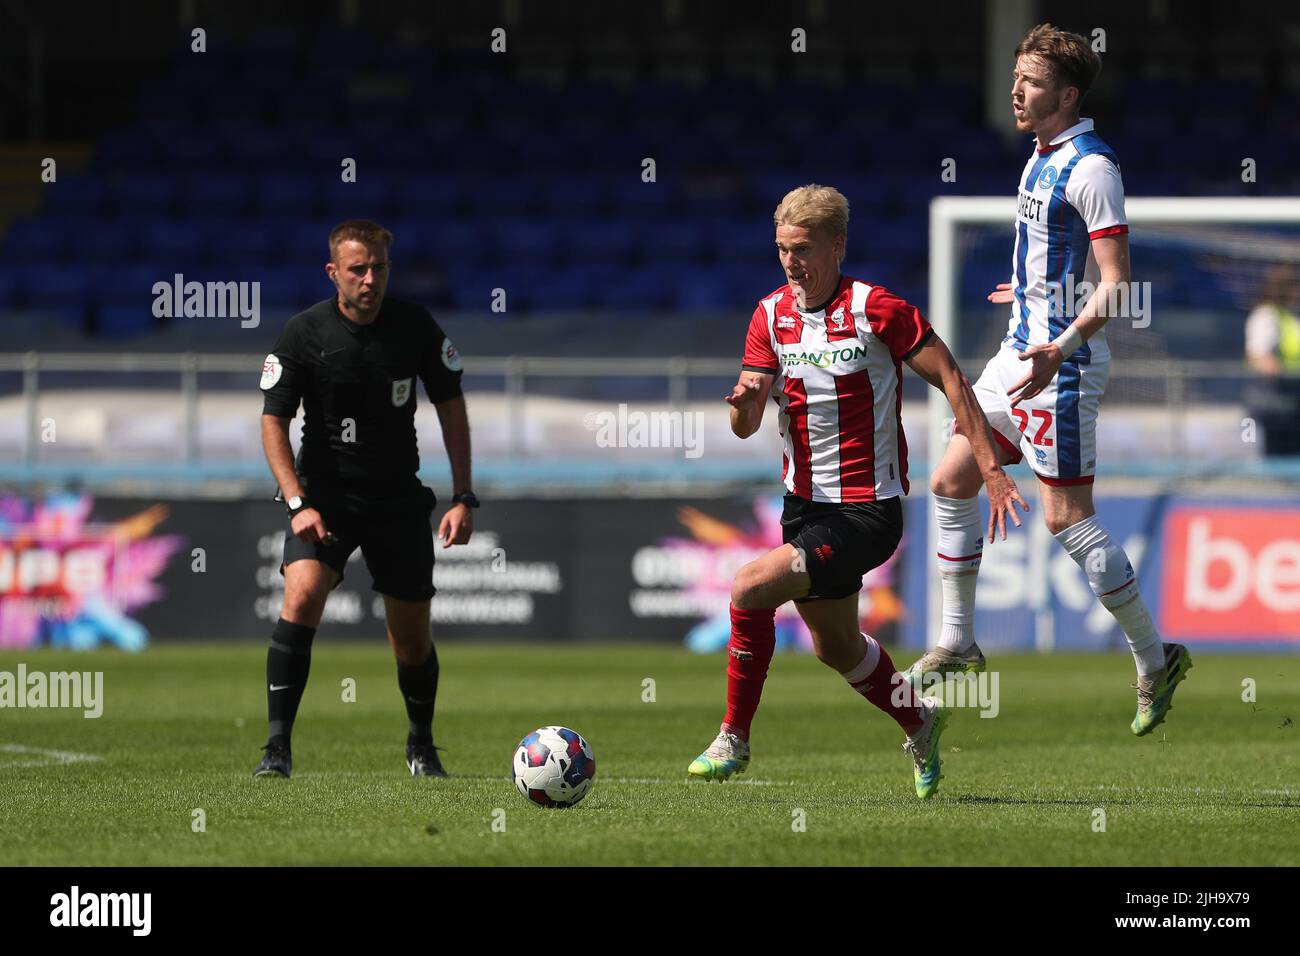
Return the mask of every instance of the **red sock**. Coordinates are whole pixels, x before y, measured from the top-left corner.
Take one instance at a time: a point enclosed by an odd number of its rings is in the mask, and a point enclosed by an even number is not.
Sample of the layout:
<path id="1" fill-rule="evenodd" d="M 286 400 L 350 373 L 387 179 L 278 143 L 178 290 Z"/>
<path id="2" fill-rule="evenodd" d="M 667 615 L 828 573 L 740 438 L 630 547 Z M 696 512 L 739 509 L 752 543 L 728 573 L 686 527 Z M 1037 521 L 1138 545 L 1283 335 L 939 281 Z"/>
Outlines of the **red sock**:
<path id="1" fill-rule="evenodd" d="M 724 722 L 728 730 L 748 740 L 752 720 L 758 706 L 763 686 L 775 647 L 775 609 L 741 609 L 731 606 L 730 613 L 732 627 L 729 645 L 727 710 Z"/>
<path id="2" fill-rule="evenodd" d="M 862 662 L 851 671 L 843 675 L 856 691 L 895 720 L 909 737 L 921 727 L 923 716 L 919 701 L 904 678 L 896 672 L 893 663 L 885 649 L 872 638 L 866 637 L 867 653 Z"/>

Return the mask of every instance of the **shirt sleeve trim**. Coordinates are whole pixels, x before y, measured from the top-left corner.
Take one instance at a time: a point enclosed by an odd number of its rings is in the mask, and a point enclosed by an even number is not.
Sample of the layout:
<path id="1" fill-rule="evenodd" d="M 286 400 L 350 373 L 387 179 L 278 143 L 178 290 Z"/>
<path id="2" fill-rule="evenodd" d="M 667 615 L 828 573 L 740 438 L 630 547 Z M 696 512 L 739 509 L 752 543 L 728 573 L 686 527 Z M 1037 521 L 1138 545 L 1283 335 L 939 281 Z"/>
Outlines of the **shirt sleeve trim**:
<path id="1" fill-rule="evenodd" d="M 1118 224 L 1116 225 L 1096 230 L 1089 233 L 1089 239 L 1094 240 L 1103 237 L 1121 234 L 1127 234 L 1129 230 L 1128 224 Z"/>
<path id="2" fill-rule="evenodd" d="M 906 354 L 901 357 L 900 361 L 906 361 L 919 352 L 935 333 L 931 326 L 921 338 Z"/>
<path id="3" fill-rule="evenodd" d="M 779 374 L 779 368 L 762 367 L 750 365 L 742 365 L 741 367 L 742 371 L 747 371 L 766 374 L 770 374 L 774 375 Z"/>

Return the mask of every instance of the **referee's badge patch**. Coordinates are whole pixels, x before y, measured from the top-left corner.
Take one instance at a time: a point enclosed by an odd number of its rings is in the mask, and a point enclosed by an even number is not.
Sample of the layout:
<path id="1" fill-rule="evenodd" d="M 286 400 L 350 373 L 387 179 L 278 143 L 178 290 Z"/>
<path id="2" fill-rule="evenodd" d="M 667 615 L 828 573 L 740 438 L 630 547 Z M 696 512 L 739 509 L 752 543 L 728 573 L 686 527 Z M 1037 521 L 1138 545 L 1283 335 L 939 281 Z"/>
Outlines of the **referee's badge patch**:
<path id="1" fill-rule="evenodd" d="M 461 371 L 462 365 L 461 356 L 449 338 L 444 338 L 441 350 L 441 356 L 443 364 L 451 371 L 456 372 Z"/>
<path id="2" fill-rule="evenodd" d="M 410 396 L 411 388 L 413 382 L 413 378 L 406 378 L 392 382 L 392 404 L 396 407 L 400 407 L 406 404 Z"/>
<path id="3" fill-rule="evenodd" d="M 281 378 L 283 370 L 282 364 L 275 354 L 268 354 L 264 360 L 260 382 L 260 388 L 264 391 L 275 386 Z"/>

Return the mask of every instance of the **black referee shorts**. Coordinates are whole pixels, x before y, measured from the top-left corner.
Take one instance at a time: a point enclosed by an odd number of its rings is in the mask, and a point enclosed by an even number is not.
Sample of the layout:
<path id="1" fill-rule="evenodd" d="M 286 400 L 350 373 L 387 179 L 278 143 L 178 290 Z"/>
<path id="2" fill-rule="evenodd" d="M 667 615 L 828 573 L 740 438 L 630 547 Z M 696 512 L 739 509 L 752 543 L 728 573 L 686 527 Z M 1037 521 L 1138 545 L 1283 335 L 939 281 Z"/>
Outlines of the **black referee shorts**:
<path id="1" fill-rule="evenodd" d="M 781 522 L 784 542 L 793 545 L 803 553 L 812 588 L 807 596 L 795 599 L 799 603 L 822 599 L 839 599 L 861 591 L 863 574 L 887 561 L 900 543 L 903 528 L 901 496 L 880 501 L 844 503 L 815 502 L 792 494 L 786 494 Z"/>
<path id="2" fill-rule="evenodd" d="M 360 546 L 376 592 L 404 601 L 425 601 L 435 594 L 432 578 L 435 556 L 431 518 L 437 499 L 431 489 L 420 485 L 413 489 L 397 493 L 327 490 L 314 487 L 307 489 L 307 498 L 311 506 L 320 512 L 327 530 L 335 537 L 332 543 L 305 543 L 293 534 L 290 518 L 286 517 L 286 537 L 281 569 L 297 560 L 310 559 L 321 561 L 339 573 L 341 582 L 349 556 Z"/>

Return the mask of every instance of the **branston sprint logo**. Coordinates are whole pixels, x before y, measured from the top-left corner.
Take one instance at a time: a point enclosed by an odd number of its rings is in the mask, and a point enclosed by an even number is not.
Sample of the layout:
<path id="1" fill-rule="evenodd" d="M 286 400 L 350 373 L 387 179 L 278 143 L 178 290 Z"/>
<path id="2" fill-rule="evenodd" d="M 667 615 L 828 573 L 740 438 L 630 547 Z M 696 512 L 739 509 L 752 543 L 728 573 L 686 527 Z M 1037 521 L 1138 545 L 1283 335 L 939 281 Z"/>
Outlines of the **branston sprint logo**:
<path id="1" fill-rule="evenodd" d="M 596 432 L 596 444 L 603 448 L 683 448 L 685 459 L 699 458 L 702 454 L 702 417 L 700 413 L 675 411 L 629 412 L 627 403 L 619 404 L 617 412 L 592 412 L 584 416 L 584 428 Z"/>
<path id="2" fill-rule="evenodd" d="M 162 280 L 153 284 L 153 315 L 158 318 L 172 318 L 189 317 L 212 318 L 240 317 L 242 328 L 256 328 L 260 323 L 260 281 L 207 282 L 185 281 L 182 273 L 176 273 L 171 284 Z"/>
<path id="3" fill-rule="evenodd" d="M 936 687 L 940 690 L 936 695 L 946 708 L 979 708 L 981 718 L 995 718 L 1000 711 L 999 694 L 999 673 L 995 671 L 986 671 L 975 674 L 970 673 L 946 675 L 936 672 L 927 673 L 921 676 L 915 689 L 902 674 L 896 676 L 897 683 L 890 696 L 895 707 L 914 705 L 916 695 L 922 695 L 929 690 Z"/>
<path id="4" fill-rule="evenodd" d="M 73 885 L 69 893 L 56 893 L 51 898 L 50 924 L 55 927 L 131 927 L 135 936 L 149 936 L 151 928 L 151 893 L 81 893 L 78 886 Z"/>
<path id="5" fill-rule="evenodd" d="M 62 708 L 83 709 L 85 718 L 99 718 L 103 711 L 103 672 L 56 672 L 28 671 L 26 665 L 19 663 L 17 673 L 0 670 L 0 708 Z"/>

